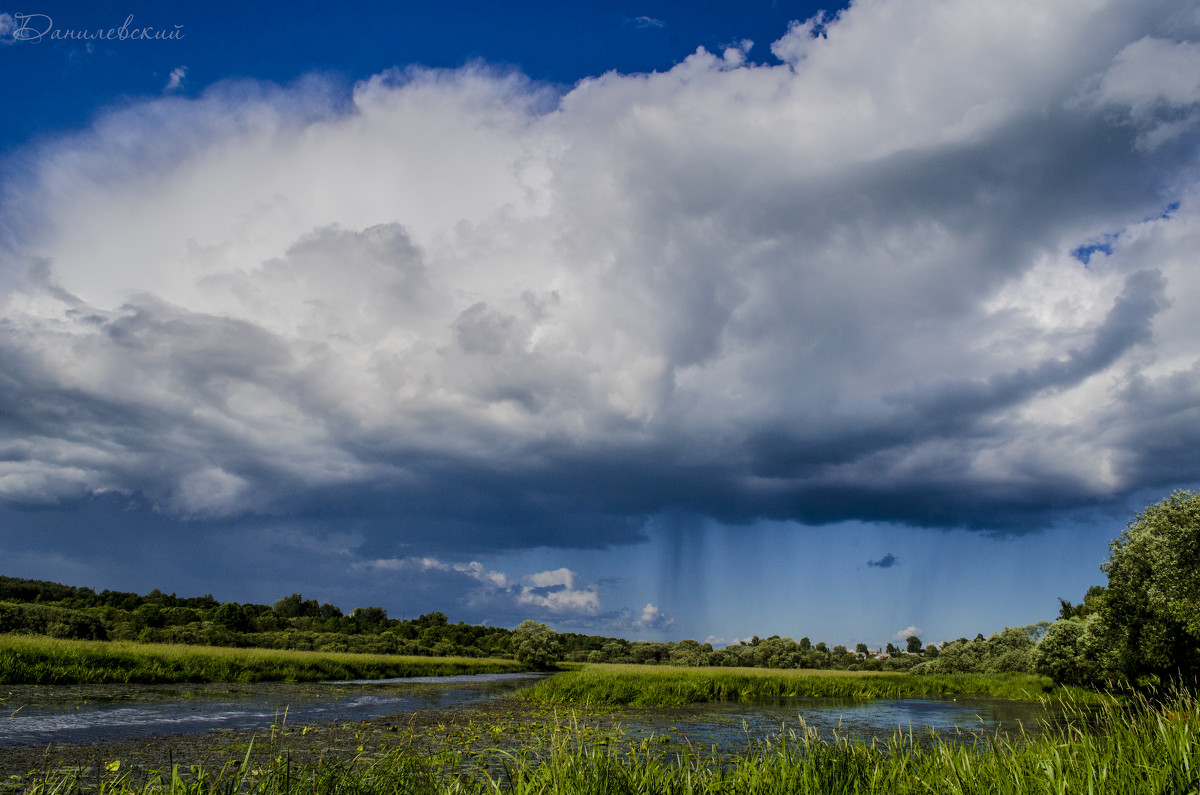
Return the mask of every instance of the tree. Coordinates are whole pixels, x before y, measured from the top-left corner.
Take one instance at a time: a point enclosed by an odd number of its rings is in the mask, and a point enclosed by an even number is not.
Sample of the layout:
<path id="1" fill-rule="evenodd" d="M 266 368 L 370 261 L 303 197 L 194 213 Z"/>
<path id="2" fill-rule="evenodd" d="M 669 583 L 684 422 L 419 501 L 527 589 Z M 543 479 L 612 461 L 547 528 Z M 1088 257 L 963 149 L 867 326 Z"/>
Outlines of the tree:
<path id="1" fill-rule="evenodd" d="M 512 643 L 517 660 L 537 670 L 547 670 L 553 667 L 555 663 L 561 660 L 563 652 L 556 633 L 544 624 L 526 620 L 513 630 Z"/>
<path id="2" fill-rule="evenodd" d="M 906 638 L 907 652 L 911 654 L 919 654 L 922 650 L 922 644 L 920 638 L 915 635 L 911 635 Z"/>
<path id="3" fill-rule="evenodd" d="M 1195 682 L 1200 673 L 1200 492 L 1177 491 L 1161 502 L 1143 509 L 1128 525 L 1120 537 L 1111 542 L 1109 560 L 1100 567 L 1108 576 L 1108 586 L 1099 602 L 1105 636 L 1113 654 L 1115 666 L 1131 683 L 1144 676 Z"/>
<path id="4" fill-rule="evenodd" d="M 686 639 L 679 642 L 670 652 L 669 661 L 672 665 L 695 667 L 705 666 L 709 665 L 709 657 L 713 651 L 710 644 L 701 644 L 693 639 Z"/>
<path id="5" fill-rule="evenodd" d="M 213 613 L 213 621 L 218 624 L 234 632 L 248 632 L 251 625 L 251 619 L 247 616 L 239 603 L 227 602 L 221 604 Z"/>
<path id="6" fill-rule="evenodd" d="M 351 618 L 360 633 L 376 632 L 383 628 L 388 622 L 388 617 L 385 609 L 377 606 L 364 607 L 355 607 L 351 614 Z"/>
<path id="7" fill-rule="evenodd" d="M 1065 684 L 1092 686 L 1100 684 L 1114 675 L 1110 657 L 1104 643 L 1105 631 L 1100 614 L 1093 613 L 1082 619 L 1066 618 L 1053 623 L 1029 656 L 1035 672 L 1049 677 L 1058 683 Z"/>
<path id="8" fill-rule="evenodd" d="M 301 613 L 303 602 L 303 597 L 298 593 L 294 593 L 289 596 L 275 602 L 273 608 L 275 614 L 281 618 L 289 619 L 299 617 Z"/>
<path id="9" fill-rule="evenodd" d="M 1083 619 L 1099 610 L 1107 589 L 1102 586 L 1095 585 L 1090 587 L 1086 593 L 1083 602 L 1077 606 L 1064 599 L 1059 598 L 1060 608 L 1059 618 L 1064 619 Z"/>
<path id="10" fill-rule="evenodd" d="M 862 642 L 856 643 L 856 653 L 860 655 L 868 655 L 868 648 L 866 644 Z"/>

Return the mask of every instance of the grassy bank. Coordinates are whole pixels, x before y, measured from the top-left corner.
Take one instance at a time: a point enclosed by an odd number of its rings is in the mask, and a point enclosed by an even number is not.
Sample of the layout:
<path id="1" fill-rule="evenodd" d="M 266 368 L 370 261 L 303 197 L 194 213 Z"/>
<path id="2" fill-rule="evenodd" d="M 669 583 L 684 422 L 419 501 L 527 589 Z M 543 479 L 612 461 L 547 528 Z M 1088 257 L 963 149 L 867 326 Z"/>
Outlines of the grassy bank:
<path id="1" fill-rule="evenodd" d="M 313 681 L 514 672 L 526 670 L 521 664 L 510 660 L 447 657 L 441 658 L 205 647 L 117 642 L 60 640 L 26 635 L 0 635 L 0 684 L 77 684 L 214 682 Z"/>
<path id="2" fill-rule="evenodd" d="M 511 793 L 515 795 L 583 793 L 664 793 L 682 795 L 729 793 L 985 793 L 999 795 L 1106 792 L 1134 795 L 1182 795 L 1200 790 L 1200 719 L 1194 699 L 1184 694 L 1159 705 L 1107 706 L 1074 724 L 1039 736 L 992 740 L 972 747 L 945 740 L 926 742 L 898 732 L 888 743 L 868 744 L 843 738 L 819 738 L 809 729 L 763 740 L 758 750 L 729 757 L 710 752 L 661 748 L 657 743 L 614 735 L 598 741 L 573 714 L 545 719 L 522 752 L 455 751 L 452 746 L 429 747 L 428 737 L 409 735 L 385 750 L 358 748 L 358 753 L 296 763 L 285 746 L 273 747 L 268 755 L 251 762 L 249 750 L 216 767 L 178 767 L 143 775 L 124 768 L 118 760 L 99 760 L 94 768 L 36 776 L 21 783 L 24 792 L 43 795 L 91 790 L 115 795 L 187 792 L 192 795 L 238 792 L 271 795 L 357 793 Z M 497 727 L 471 723 L 470 735 L 486 739 Z M 440 725 L 434 736 L 447 736 Z"/>
<path id="3" fill-rule="evenodd" d="M 1108 700 L 1103 696 L 1076 688 L 1055 687 L 1048 678 L 1026 675 L 973 675 L 920 676 L 880 673 L 854 673 L 812 670 L 779 670 L 736 668 L 692 668 L 619 665 L 583 665 L 550 678 L 523 692 L 524 697 L 549 703 L 609 705 L 664 706 L 722 700 L 742 700 L 765 697 L 834 697 L 868 699 L 971 694 L 1022 700 L 1060 699 L 1067 698 L 1083 703 L 1097 703 Z"/>

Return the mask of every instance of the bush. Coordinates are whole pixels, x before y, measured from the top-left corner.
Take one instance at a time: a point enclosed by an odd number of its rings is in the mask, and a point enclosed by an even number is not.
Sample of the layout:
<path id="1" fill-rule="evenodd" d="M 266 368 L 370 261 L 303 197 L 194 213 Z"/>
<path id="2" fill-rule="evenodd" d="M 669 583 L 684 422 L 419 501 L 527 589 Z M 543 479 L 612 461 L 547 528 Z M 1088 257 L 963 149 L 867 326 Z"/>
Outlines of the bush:
<path id="1" fill-rule="evenodd" d="M 107 636 L 103 624 L 95 617 L 84 612 L 45 605 L 0 603 L 0 633 L 12 633 L 49 636 L 63 639 L 106 640 Z"/>

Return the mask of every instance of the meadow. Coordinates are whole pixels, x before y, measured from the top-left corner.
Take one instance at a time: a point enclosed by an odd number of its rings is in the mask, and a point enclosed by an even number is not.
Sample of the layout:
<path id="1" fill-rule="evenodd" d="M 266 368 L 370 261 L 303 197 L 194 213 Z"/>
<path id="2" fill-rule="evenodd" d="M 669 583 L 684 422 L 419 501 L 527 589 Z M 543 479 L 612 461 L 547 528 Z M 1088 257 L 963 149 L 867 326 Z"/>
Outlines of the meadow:
<path id="1" fill-rule="evenodd" d="M 125 642 L 67 640 L 25 635 L 0 635 L 0 684 L 66 685 L 71 684 L 245 682 L 289 681 L 301 682 L 488 673 L 507 673 L 527 670 L 521 663 L 509 660 L 451 657 L 424 657 L 233 648 Z"/>
<path id="2" fill-rule="evenodd" d="M 959 695 L 985 695 L 1018 700 L 1069 700 L 1079 703 L 1103 703 L 1111 697 L 1076 687 L 1055 685 L 1049 678 L 1024 674 L 991 675 L 971 674 L 918 676 L 896 673 L 852 672 L 804 669 L 786 670 L 740 668 L 702 668 L 650 667 L 637 665 L 591 664 L 583 666 L 570 665 L 566 672 L 553 676 L 522 692 L 522 697 L 547 703 L 604 705 L 665 706 L 724 700 L 789 697 L 830 697 L 864 699 Z"/>

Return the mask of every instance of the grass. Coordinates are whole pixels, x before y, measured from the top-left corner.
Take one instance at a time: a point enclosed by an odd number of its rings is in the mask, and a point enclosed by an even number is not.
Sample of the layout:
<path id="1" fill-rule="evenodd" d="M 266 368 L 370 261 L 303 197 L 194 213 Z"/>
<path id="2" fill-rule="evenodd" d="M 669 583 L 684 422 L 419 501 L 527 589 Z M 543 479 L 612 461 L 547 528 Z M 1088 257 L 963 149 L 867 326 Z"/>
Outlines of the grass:
<path id="1" fill-rule="evenodd" d="M 739 668 L 693 668 L 590 664 L 576 667 L 545 680 L 522 693 L 527 698 L 549 703 L 606 705 L 665 706 L 724 700 L 732 701 L 768 697 L 835 697 L 865 699 L 977 694 L 1018 700 L 1069 699 L 1092 704 L 1107 701 L 1108 697 L 1080 689 L 1055 686 L 1048 678 L 1025 675 L 970 675 L 914 676 L 909 674 L 804 670 L 778 670 Z"/>
<path id="2" fill-rule="evenodd" d="M 75 684 L 216 682 L 315 681 L 516 672 L 526 670 L 522 664 L 509 660 L 450 657 L 441 658 L 209 647 L 118 642 L 62 640 L 27 635 L 0 635 L 0 684 L 33 684 L 52 685 Z"/>
<path id="3" fill-rule="evenodd" d="M 731 793 L 837 793 L 1047 795 L 1054 793 L 1121 793 L 1131 795 L 1193 795 L 1200 790 L 1200 712 L 1193 697 L 1184 692 L 1158 703 L 1109 704 L 1064 727 L 1010 741 L 998 737 L 972 746 L 941 739 L 929 742 L 898 732 L 885 743 L 866 743 L 843 737 L 823 739 L 807 728 L 763 739 L 756 750 L 732 756 L 686 748 L 672 749 L 623 737 L 618 731 L 601 739 L 586 730 L 573 715 L 545 718 L 520 752 L 456 750 L 450 742 L 434 748 L 411 736 L 382 752 L 359 748 L 353 756 L 294 762 L 286 747 L 273 748 L 267 758 L 252 759 L 248 749 L 217 768 L 180 767 L 139 777 L 114 759 L 88 770 L 47 774 L 24 781 L 22 790 L 33 795 L 63 795 L 85 791 L 125 795 L 248 793 L 254 795 L 416 793 L 510 793 L 514 795 L 562 795 L 573 793 L 712 795 Z M 495 727 L 471 724 L 471 735 L 486 737 Z"/>

